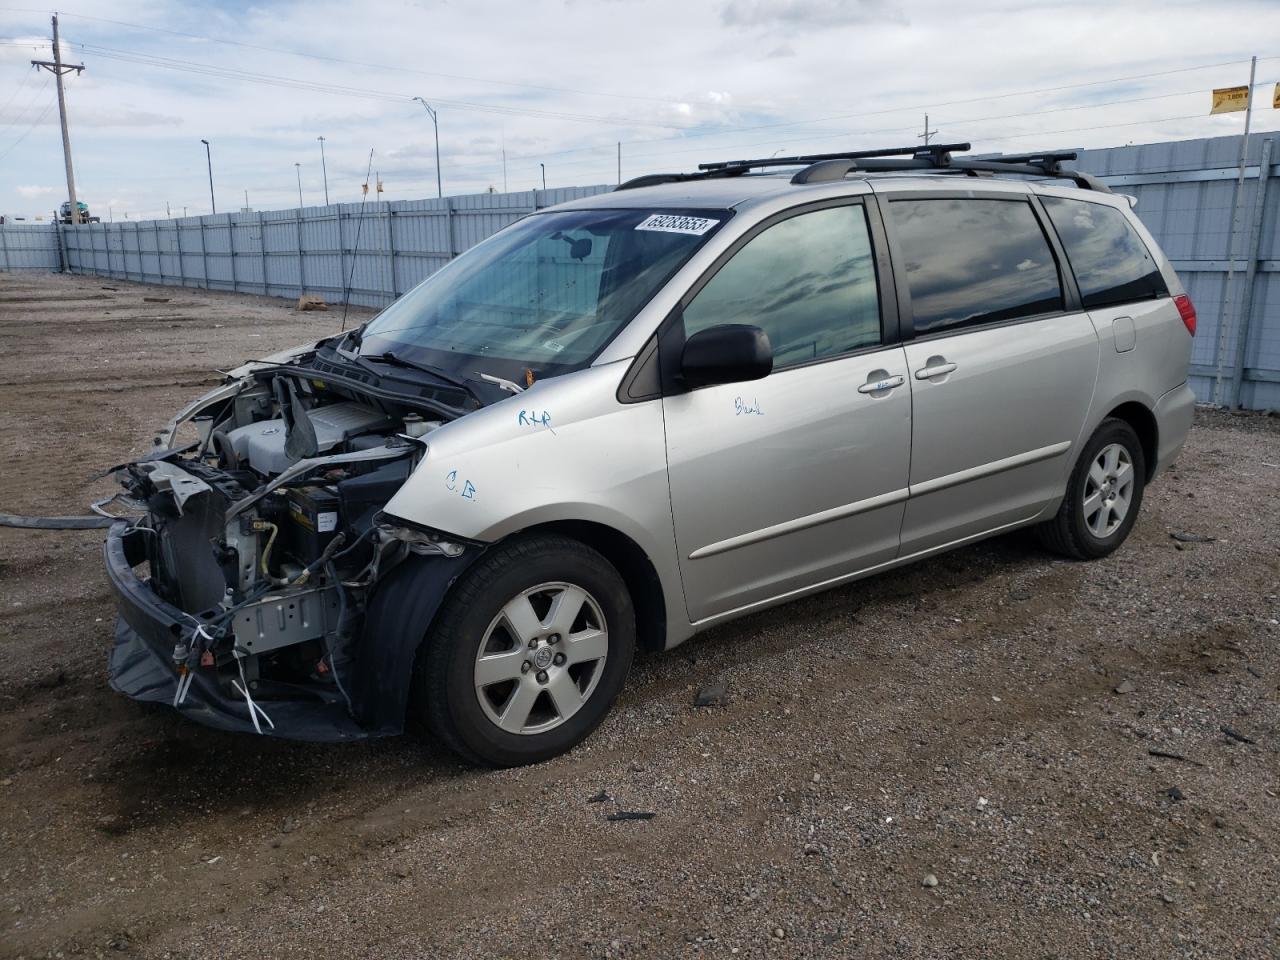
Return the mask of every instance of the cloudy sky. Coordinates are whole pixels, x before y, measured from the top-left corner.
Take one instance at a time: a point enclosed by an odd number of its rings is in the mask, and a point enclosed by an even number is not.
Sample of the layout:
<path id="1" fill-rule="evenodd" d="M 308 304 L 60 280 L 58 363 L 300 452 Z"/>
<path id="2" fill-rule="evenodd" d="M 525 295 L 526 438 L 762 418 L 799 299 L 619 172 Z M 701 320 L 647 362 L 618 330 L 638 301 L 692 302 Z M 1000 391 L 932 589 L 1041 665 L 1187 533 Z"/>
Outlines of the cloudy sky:
<path id="1" fill-rule="evenodd" d="M 330 199 L 358 202 L 371 149 L 389 200 L 435 196 L 435 162 L 430 120 L 415 95 L 437 107 L 445 194 L 535 187 L 545 163 L 547 186 L 609 183 L 617 178 L 617 143 L 622 142 L 622 176 L 694 167 L 699 161 L 915 143 L 927 113 L 940 141 L 971 140 L 984 151 L 1116 145 L 1239 133 L 1244 114 L 1208 117 L 1210 88 L 1246 83 L 1250 55 L 1259 56 L 1254 130 L 1280 130 L 1270 93 L 1280 74 L 1280 4 L 1272 0 L 1079 0 L 1053 4 L 1008 0 L 646 0 L 420 0 L 413 2 L 72 1 L 60 18 L 64 58 L 88 69 L 66 80 L 78 195 L 105 219 L 209 212 L 204 138 L 211 141 L 218 209 L 270 209 L 298 204 L 297 162 L 306 205 L 324 202 L 319 137 L 325 136 Z M 49 212 L 66 197 L 52 76 L 32 69 L 29 60 L 51 58 L 49 9 L 18 0 L 22 7 L 0 5 L 0 213 L 31 217 Z"/>

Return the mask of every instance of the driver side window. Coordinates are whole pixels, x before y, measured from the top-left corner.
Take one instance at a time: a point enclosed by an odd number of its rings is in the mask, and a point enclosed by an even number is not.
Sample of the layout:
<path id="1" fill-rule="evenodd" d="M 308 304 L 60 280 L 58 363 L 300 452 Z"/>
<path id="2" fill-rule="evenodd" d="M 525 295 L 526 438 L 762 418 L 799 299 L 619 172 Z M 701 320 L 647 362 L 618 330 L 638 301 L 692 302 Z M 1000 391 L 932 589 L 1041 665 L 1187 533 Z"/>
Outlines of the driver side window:
<path id="1" fill-rule="evenodd" d="M 845 353 L 881 343 L 879 297 L 865 208 L 859 204 L 827 208 L 792 217 L 764 230 L 740 249 L 714 276 L 682 312 L 686 337 L 706 328 L 731 323 L 753 324 L 766 331 L 773 349 L 775 370 Z"/>

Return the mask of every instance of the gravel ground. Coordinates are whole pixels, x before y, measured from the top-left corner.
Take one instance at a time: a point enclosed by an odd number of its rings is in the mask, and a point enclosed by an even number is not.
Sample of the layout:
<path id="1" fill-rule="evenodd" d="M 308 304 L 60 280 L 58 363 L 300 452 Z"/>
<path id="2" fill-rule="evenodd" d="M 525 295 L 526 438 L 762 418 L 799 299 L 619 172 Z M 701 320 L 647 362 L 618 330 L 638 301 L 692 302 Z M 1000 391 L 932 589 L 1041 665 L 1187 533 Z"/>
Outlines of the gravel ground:
<path id="1" fill-rule="evenodd" d="M 1280 954 L 1280 420 L 1200 414 L 1179 465 L 1151 489 L 1130 542 L 1111 559 L 1089 564 L 1058 562 L 1023 536 L 1004 537 L 722 627 L 670 653 L 640 659 L 614 715 L 574 753 L 535 768 L 493 773 L 465 769 L 437 748 L 405 739 L 332 746 L 272 742 L 206 730 L 112 694 L 104 677 L 112 610 L 99 559 L 101 532 L 0 532 L 0 956 L 303 957 L 1274 957 Z M 0 274 L 0 511 L 39 514 L 77 513 L 112 486 L 93 474 L 142 450 L 166 416 L 229 365 L 336 329 L 337 313 L 299 314 L 280 301 L 64 276 Z M 699 689 L 725 684 L 722 705 L 694 707 Z M 653 813 L 651 820 L 609 820 L 622 811 Z M 1179 544 L 1172 532 L 1215 538 Z"/>

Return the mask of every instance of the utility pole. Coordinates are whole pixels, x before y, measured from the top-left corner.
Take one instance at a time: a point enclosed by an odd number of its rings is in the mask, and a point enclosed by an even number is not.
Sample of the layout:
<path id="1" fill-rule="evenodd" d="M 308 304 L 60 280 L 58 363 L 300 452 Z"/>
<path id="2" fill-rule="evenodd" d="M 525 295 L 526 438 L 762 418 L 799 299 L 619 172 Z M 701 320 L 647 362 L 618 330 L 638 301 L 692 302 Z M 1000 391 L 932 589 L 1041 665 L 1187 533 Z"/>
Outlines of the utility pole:
<path id="1" fill-rule="evenodd" d="M 317 137 L 320 144 L 322 159 L 322 172 L 324 184 L 325 205 L 329 206 L 329 197 L 327 185 L 327 168 L 325 158 L 325 153 L 324 149 L 325 137 L 321 135 Z"/>
<path id="2" fill-rule="evenodd" d="M 1257 59 L 1255 55 L 1251 60 L 1243 133 L 1241 139 L 1238 174 L 1233 193 L 1231 227 L 1227 243 L 1227 270 L 1224 285 L 1224 294 L 1219 316 L 1216 370 L 1212 400 L 1215 406 L 1226 406 L 1223 390 L 1223 371 L 1226 354 L 1227 335 L 1234 290 L 1234 273 L 1236 238 L 1240 228 L 1240 218 L 1247 159 L 1248 141 L 1250 132 Z M 1259 171 L 1261 184 L 1267 175 L 1267 171 Z"/>
<path id="3" fill-rule="evenodd" d="M 414 97 L 413 99 L 421 103 L 433 121 L 433 125 L 435 144 L 435 151 L 438 193 L 438 197 L 442 197 L 442 183 L 440 165 L 439 138 L 438 129 L 438 116 L 437 111 L 430 106 L 422 97 Z"/>
<path id="4" fill-rule="evenodd" d="M 542 188 L 544 192 L 546 189 L 546 182 L 545 163 L 540 162 L 541 173 L 542 183 Z"/>
<path id="5" fill-rule="evenodd" d="M 166 200 L 166 217 L 167 219 L 172 217 L 169 201 Z"/>
<path id="6" fill-rule="evenodd" d="M 211 212 L 216 215 L 216 202 L 214 196 L 214 192 L 211 162 L 211 151 L 210 142 L 205 138 L 200 141 L 206 146 L 211 202 Z"/>
<path id="7" fill-rule="evenodd" d="M 929 126 L 929 117 L 927 113 L 924 116 L 924 132 L 919 136 L 923 138 L 925 147 L 929 145 L 931 137 L 938 133 L 937 129 L 931 130 Z"/>
<path id="8" fill-rule="evenodd" d="M 38 68 L 49 70 L 55 77 L 60 117 L 67 185 L 69 197 L 71 224 L 77 224 L 81 222 L 76 193 L 66 110 L 63 75 L 74 70 L 79 75 L 85 68 L 83 64 L 74 65 L 62 64 L 57 14 L 52 15 L 52 31 L 53 61 L 32 60 L 32 64 Z"/>
<path id="9" fill-rule="evenodd" d="M 300 173 L 300 163 L 295 163 L 295 166 L 297 174 L 298 192 L 299 200 L 299 208 L 303 208 L 303 200 Z"/>

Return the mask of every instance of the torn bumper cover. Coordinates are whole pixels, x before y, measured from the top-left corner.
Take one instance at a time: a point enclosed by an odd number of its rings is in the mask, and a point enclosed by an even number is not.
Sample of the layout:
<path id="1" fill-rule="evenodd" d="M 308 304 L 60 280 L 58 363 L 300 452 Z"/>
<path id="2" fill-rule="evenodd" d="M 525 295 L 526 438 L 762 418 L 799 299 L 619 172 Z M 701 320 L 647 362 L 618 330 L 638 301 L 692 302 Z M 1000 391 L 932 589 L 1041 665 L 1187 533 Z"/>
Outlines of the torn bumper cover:
<path id="1" fill-rule="evenodd" d="M 162 599 L 134 568 L 145 561 L 147 529 L 122 520 L 109 529 L 104 548 L 106 570 L 120 611 L 109 661 L 110 685 L 135 700 L 169 703 L 188 718 L 218 729 L 311 741 L 342 741 L 403 733 L 416 652 L 448 588 L 475 557 L 413 556 L 392 570 L 369 600 L 360 637 L 341 666 L 342 684 L 273 683 L 244 697 L 245 688 L 215 667 L 198 667 L 183 674 L 174 659 L 174 645 L 206 622 Z M 185 674 L 185 694 L 179 691 Z"/>

